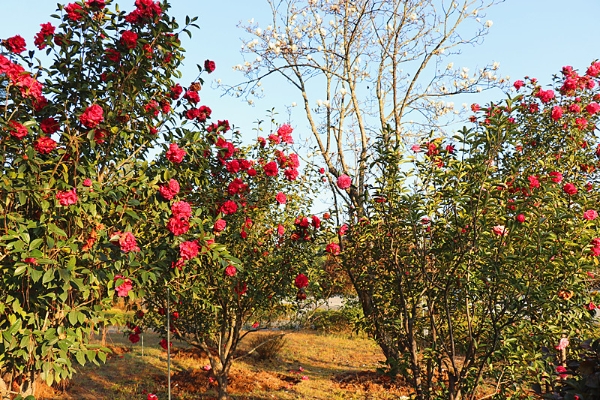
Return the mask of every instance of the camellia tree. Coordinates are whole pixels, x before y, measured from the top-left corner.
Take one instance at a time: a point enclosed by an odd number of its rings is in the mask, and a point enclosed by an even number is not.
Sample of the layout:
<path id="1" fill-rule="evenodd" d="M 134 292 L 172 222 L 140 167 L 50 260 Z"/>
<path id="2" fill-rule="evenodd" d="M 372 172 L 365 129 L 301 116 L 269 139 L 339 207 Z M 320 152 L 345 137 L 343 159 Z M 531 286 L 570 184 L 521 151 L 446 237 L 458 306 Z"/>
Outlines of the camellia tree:
<path id="1" fill-rule="evenodd" d="M 284 124 L 266 138 L 260 137 L 253 146 L 240 146 L 238 132 L 228 139 L 230 126 L 228 121 L 209 122 L 210 109 L 188 99 L 197 97 L 192 92 L 200 86 L 199 82 L 189 87 L 184 96 L 187 109 L 183 115 L 196 127 L 191 130 L 177 129 L 174 134 L 177 141 L 148 169 L 161 172 L 156 201 L 170 205 L 170 211 L 149 222 L 149 232 L 156 225 L 171 233 L 176 246 L 156 257 L 169 265 L 170 273 L 148 287 L 143 307 L 130 324 L 130 340 L 136 343 L 143 328 L 150 328 L 163 334 L 162 347 L 168 348 L 168 326 L 172 337 L 205 351 L 219 389 L 219 398 L 227 398 L 228 373 L 237 353 L 238 343 L 248 334 L 269 325 L 269 312 L 279 307 L 282 301 L 305 300 L 318 249 L 314 242 L 320 234 L 321 220 L 316 216 L 309 216 L 310 201 L 307 196 L 313 191 L 310 176 L 299 176 L 299 158 L 289 147 L 293 142 L 291 126 Z M 211 250 L 228 249 L 232 257 L 215 257 Z M 186 222 L 191 214 L 200 218 L 195 230 Z"/>
<path id="2" fill-rule="evenodd" d="M 166 13 L 169 4 L 148 0 L 136 0 L 133 12 L 111 11 L 104 0 L 88 0 L 59 6 L 58 27 L 45 22 L 33 42 L 51 58 L 49 68 L 34 64 L 35 51 L 28 52 L 25 40 L 19 35 L 1 41 L 8 54 L 0 57 L 0 84 L 4 89 L 0 117 L 0 199 L 0 396 L 32 394 L 38 376 L 49 384 L 70 377 L 74 371 L 73 362 L 104 361 L 108 349 L 89 344 L 89 336 L 105 322 L 104 312 L 116 296 L 134 299 L 145 294 L 144 287 L 169 271 L 156 256 L 178 245 L 164 226 L 149 226 L 146 222 L 157 218 L 169 209 L 169 205 L 154 201 L 160 178 L 143 160 L 165 129 L 176 125 L 172 104 L 178 87 L 172 79 L 179 76 L 177 68 L 183 57 L 177 33 L 188 30 L 180 27 Z M 195 226 L 204 222 L 180 209 L 176 214 Z M 222 247 L 210 250 L 211 258 L 229 257 Z M 180 218 L 171 229 L 179 229 L 185 224 Z M 207 61 L 206 69 L 210 72 L 214 65 Z"/>
<path id="3" fill-rule="evenodd" d="M 593 324 L 597 299 L 593 290 L 600 249 L 598 217 L 600 149 L 597 138 L 600 95 L 598 90 L 600 63 L 595 61 L 583 75 L 568 66 L 555 79 L 555 88 L 544 89 L 534 78 L 513 83 L 518 95 L 482 108 L 474 104 L 473 127 L 458 132 L 452 139 L 435 136 L 411 149 L 413 156 L 405 156 L 405 148 L 399 147 L 393 152 L 381 149 L 381 157 L 372 164 L 381 172 L 367 218 L 351 226 L 344 239 L 343 263 L 349 267 L 359 292 L 369 290 L 377 301 L 369 318 L 371 331 L 384 349 L 394 373 L 401 372 L 411 384 L 417 399 L 472 399 L 484 396 L 502 398 L 523 395 L 533 387 L 540 393 L 568 373 L 566 356 L 574 344 L 582 343 Z"/>

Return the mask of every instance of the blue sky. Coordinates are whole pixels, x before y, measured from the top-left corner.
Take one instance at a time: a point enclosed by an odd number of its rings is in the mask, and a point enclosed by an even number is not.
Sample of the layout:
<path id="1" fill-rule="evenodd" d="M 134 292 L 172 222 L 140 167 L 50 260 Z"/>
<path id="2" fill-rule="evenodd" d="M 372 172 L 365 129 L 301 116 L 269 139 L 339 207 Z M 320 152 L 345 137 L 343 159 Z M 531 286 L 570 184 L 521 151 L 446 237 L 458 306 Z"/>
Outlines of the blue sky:
<path id="1" fill-rule="evenodd" d="M 597 37 L 597 19 L 600 14 L 600 1 L 596 0 L 508 0 L 487 11 L 486 19 L 494 21 L 489 34 L 482 45 L 468 49 L 461 57 L 454 60 L 454 64 L 468 67 L 472 70 L 494 61 L 499 62 L 501 76 L 509 75 L 512 81 L 527 75 L 537 77 L 541 83 L 550 83 L 552 75 L 558 72 L 563 65 L 570 65 L 584 71 L 591 61 L 600 58 L 600 48 Z M 183 23 L 185 15 L 198 16 L 201 30 L 194 30 L 192 40 L 183 35 L 182 42 L 187 51 L 187 57 L 182 84 L 186 85 L 196 77 L 196 65 L 208 58 L 216 61 L 217 69 L 207 80 L 220 78 L 224 83 L 234 84 L 242 80 L 241 73 L 232 71 L 232 66 L 243 62 L 239 52 L 243 31 L 235 26 L 254 17 L 263 26 L 268 24 L 268 9 L 264 0 L 223 0 L 219 1 L 171 0 L 171 13 Z M 275 107 L 281 114 L 285 113 L 285 107 L 298 100 L 295 92 L 285 87 L 272 85 L 266 87 L 266 96 L 251 106 L 233 97 L 221 97 L 221 92 L 206 87 L 202 92 L 202 102 L 213 108 L 213 119 L 228 119 L 250 136 L 253 121 L 266 116 L 265 110 Z M 49 17 L 56 9 L 56 2 L 51 0 L 32 0 L 16 1 L 0 0 L 4 9 L 0 16 L 0 39 L 20 34 L 26 39 L 29 49 L 33 48 L 33 38 L 41 23 L 51 21 Z M 485 93 L 473 100 L 480 103 L 501 98 L 501 93 Z M 301 113 L 295 113 L 292 122 L 298 131 L 306 126 Z M 133 9 L 133 0 L 116 2 L 125 10 Z"/>

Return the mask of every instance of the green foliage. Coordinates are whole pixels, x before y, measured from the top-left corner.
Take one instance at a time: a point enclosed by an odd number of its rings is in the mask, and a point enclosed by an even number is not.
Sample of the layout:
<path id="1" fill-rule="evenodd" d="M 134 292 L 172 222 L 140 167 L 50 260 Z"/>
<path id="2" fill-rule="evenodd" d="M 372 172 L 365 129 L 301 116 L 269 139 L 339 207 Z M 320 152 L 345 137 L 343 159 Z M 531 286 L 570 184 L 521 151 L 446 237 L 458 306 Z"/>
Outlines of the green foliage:
<path id="1" fill-rule="evenodd" d="M 343 262 L 357 288 L 369 330 L 384 350 L 393 373 L 401 372 L 407 376 L 419 399 L 472 397 L 484 382 L 495 382 L 503 399 L 533 383 L 542 384 L 548 381 L 546 371 L 551 360 L 543 355 L 542 349 L 555 347 L 563 336 L 577 344 L 592 324 L 592 319 L 585 306 L 594 299 L 590 276 L 597 267 L 597 220 L 583 214 L 596 208 L 599 199 L 595 129 L 598 92 L 594 85 L 580 85 L 571 90 L 564 89 L 567 76 L 555 79 L 562 96 L 552 98 L 533 80 L 514 98 L 508 97 L 503 104 L 491 104 L 482 110 L 474 128 L 461 130 L 450 140 L 432 135 L 413 156 L 403 156 L 403 149 L 391 150 L 383 134 L 379 149 L 380 156 L 371 166 L 379 175 L 371 201 L 367 202 L 366 218 L 353 225 L 344 241 Z M 578 78 L 585 81 L 597 81 L 597 77 L 589 76 Z M 557 118 L 556 107 L 561 107 L 565 114 Z M 565 111 L 579 103 L 579 111 Z"/>

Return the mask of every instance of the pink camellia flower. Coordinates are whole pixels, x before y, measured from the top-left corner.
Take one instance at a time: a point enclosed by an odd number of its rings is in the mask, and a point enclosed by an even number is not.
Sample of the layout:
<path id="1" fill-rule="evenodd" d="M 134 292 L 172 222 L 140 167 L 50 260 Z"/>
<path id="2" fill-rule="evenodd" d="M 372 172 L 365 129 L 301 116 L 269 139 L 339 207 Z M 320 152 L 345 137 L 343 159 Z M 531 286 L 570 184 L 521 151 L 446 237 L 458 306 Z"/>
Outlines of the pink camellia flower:
<path id="1" fill-rule="evenodd" d="M 335 256 L 340 254 L 340 246 L 336 243 L 329 243 L 326 247 L 326 252 L 327 252 Z"/>
<path id="2" fill-rule="evenodd" d="M 231 277 L 235 276 L 237 272 L 237 271 L 236 267 L 232 265 L 228 265 L 225 269 L 225 275 Z"/>
<path id="3" fill-rule="evenodd" d="M 170 161 L 176 164 L 178 164 L 182 162 L 185 155 L 186 155 L 186 151 L 183 149 L 179 148 L 179 147 L 176 143 L 172 143 L 171 145 L 170 143 L 169 149 L 166 153 L 166 158 Z"/>
<path id="4" fill-rule="evenodd" d="M 189 219 L 191 216 L 192 212 L 191 207 L 189 203 L 184 201 L 180 201 L 173 203 L 171 206 L 171 210 L 174 217 L 184 219 Z"/>
<path id="5" fill-rule="evenodd" d="M 227 225 L 226 221 L 222 219 L 218 219 L 214 224 L 213 227 L 213 231 L 216 232 L 221 232 L 225 229 Z"/>
<path id="6" fill-rule="evenodd" d="M 58 191 L 56 195 L 56 199 L 59 200 L 60 205 L 65 206 L 76 204 L 78 200 L 78 197 L 76 193 L 76 189 L 74 188 L 68 191 Z"/>
<path id="7" fill-rule="evenodd" d="M 309 283 L 308 277 L 305 275 L 301 273 L 297 275 L 296 279 L 295 277 L 294 285 L 299 289 L 301 289 L 307 287 Z"/>
<path id="8" fill-rule="evenodd" d="M 562 182 L 563 178 L 563 176 L 560 172 L 554 171 L 552 172 L 550 172 L 549 175 L 550 176 L 552 181 L 556 183 L 558 183 Z"/>
<path id="9" fill-rule="evenodd" d="M 594 102 L 588 104 L 585 109 L 591 115 L 593 115 L 599 112 L 600 110 L 600 106 L 598 103 Z"/>
<path id="10" fill-rule="evenodd" d="M 542 90 L 540 89 L 536 95 L 541 101 L 543 103 L 547 103 L 555 97 L 554 91 L 550 89 L 548 90 Z"/>
<path id="11" fill-rule="evenodd" d="M 561 338 L 558 345 L 554 347 L 558 350 L 563 350 L 567 348 L 569 344 L 569 339 L 567 338 Z"/>
<path id="12" fill-rule="evenodd" d="M 579 130 L 583 130 L 588 126 L 588 122 L 587 119 L 583 118 L 577 118 L 576 117 L 575 122 L 576 125 Z"/>
<path id="13" fill-rule="evenodd" d="M 551 116 L 554 121 L 558 121 L 562 116 L 563 115 L 563 111 L 562 107 L 558 106 L 554 106 L 552 109 Z"/>
<path id="14" fill-rule="evenodd" d="M 421 146 L 418 144 L 414 144 L 411 146 L 411 150 L 416 153 L 420 152 L 421 150 Z"/>
<path id="15" fill-rule="evenodd" d="M 10 132 L 11 136 L 15 137 L 16 139 L 21 140 L 28 134 L 27 128 L 23 125 L 15 121 L 11 121 L 9 122 L 10 128 Z"/>
<path id="16" fill-rule="evenodd" d="M 52 138 L 44 136 L 40 136 L 34 143 L 34 149 L 41 154 L 48 154 L 50 153 L 56 148 L 57 144 Z"/>
<path id="17" fill-rule="evenodd" d="M 283 142 L 288 144 L 292 144 L 294 143 L 293 139 L 291 135 L 293 131 L 293 128 L 288 124 L 284 124 L 279 127 L 277 133 Z"/>
<path id="18" fill-rule="evenodd" d="M 197 256 L 198 253 L 200 249 L 199 243 L 195 240 L 193 241 L 186 241 L 181 243 L 179 247 L 180 251 L 180 255 L 181 259 L 185 260 L 189 260 Z"/>
<path id="19" fill-rule="evenodd" d="M 525 221 L 526 218 L 525 218 L 524 214 L 520 214 L 516 216 L 516 221 L 520 223 L 526 222 Z"/>
<path id="20" fill-rule="evenodd" d="M 348 176 L 344 174 L 342 175 L 340 175 L 337 180 L 337 185 L 340 189 L 344 190 L 350 187 L 352 182 L 351 178 Z"/>
<path id="21" fill-rule="evenodd" d="M 492 228 L 493 233 L 499 236 L 504 236 L 508 234 L 508 230 L 502 225 L 497 225 Z"/>
<path id="22" fill-rule="evenodd" d="M 178 236 L 185 233 L 189 230 L 190 226 L 189 222 L 187 220 L 174 217 L 170 218 L 167 224 L 167 228 L 173 235 Z"/>
<path id="23" fill-rule="evenodd" d="M 530 190 L 531 189 L 538 188 L 540 187 L 540 183 L 538 177 L 533 175 L 528 177 Z"/>
<path id="24" fill-rule="evenodd" d="M 583 218 L 590 221 L 596 219 L 598 216 L 598 214 L 596 210 L 590 209 L 588 210 L 586 210 L 583 215 Z"/>
<path id="25" fill-rule="evenodd" d="M 524 81 L 520 80 L 518 80 L 514 82 L 513 86 L 514 86 L 516 90 L 518 90 L 525 85 Z"/>
<path id="26" fill-rule="evenodd" d="M 348 230 L 348 226 L 347 224 L 343 224 L 339 229 L 339 234 L 340 236 L 344 236 L 347 232 Z"/>
<path id="27" fill-rule="evenodd" d="M 205 365 L 201 368 L 205 371 L 210 371 L 212 368 L 210 364 L 206 364 L 208 365 Z"/>
<path id="28" fill-rule="evenodd" d="M 92 180 L 90 178 L 86 178 L 82 183 L 83 186 L 88 187 L 92 186 Z"/>
<path id="29" fill-rule="evenodd" d="M 104 121 L 103 112 L 102 107 L 96 104 L 94 104 L 86 108 L 86 109 L 82 114 L 79 119 L 82 124 L 87 128 L 91 129 L 94 128 L 102 122 Z"/>
<path id="30" fill-rule="evenodd" d="M 138 252 L 140 251 L 140 249 L 137 245 L 135 236 L 130 232 L 125 232 L 121 234 L 120 235 L 118 240 L 121 250 L 126 253 L 131 251 Z"/>
<path id="31" fill-rule="evenodd" d="M 568 183 L 563 186 L 563 191 L 569 195 L 575 195 L 577 192 L 578 191 L 575 185 L 571 183 Z"/>
<path id="32" fill-rule="evenodd" d="M 283 236 L 285 232 L 285 227 L 283 225 L 279 224 L 277 228 L 277 232 L 279 236 Z"/>
<path id="33" fill-rule="evenodd" d="M 216 69 L 216 65 L 214 61 L 210 60 L 205 60 L 204 67 L 205 70 L 209 73 L 211 73 Z"/>
<path id="34" fill-rule="evenodd" d="M 127 297 L 130 290 L 131 292 L 132 288 L 132 282 L 129 278 L 125 278 L 121 275 L 115 275 L 114 280 L 116 283 L 118 280 L 122 280 L 121 284 L 115 288 L 117 292 L 118 297 Z"/>
<path id="35" fill-rule="evenodd" d="M 586 307 L 587 310 L 592 311 L 596 309 L 598 307 L 592 302 L 590 302 Z"/>
<path id="36" fill-rule="evenodd" d="M 3 43 L 4 47 L 6 47 L 10 52 L 18 54 L 26 50 L 26 43 L 23 37 L 19 35 L 17 35 L 4 40 Z"/>
<path id="37" fill-rule="evenodd" d="M 169 183 L 167 185 L 161 186 L 159 187 L 159 191 L 162 197 L 166 200 L 171 200 L 174 196 L 178 194 L 180 190 L 180 186 L 178 182 L 174 179 L 170 179 Z"/>
<path id="38" fill-rule="evenodd" d="M 280 204 L 286 204 L 287 198 L 285 194 L 281 192 L 278 192 L 276 196 L 276 201 Z"/>

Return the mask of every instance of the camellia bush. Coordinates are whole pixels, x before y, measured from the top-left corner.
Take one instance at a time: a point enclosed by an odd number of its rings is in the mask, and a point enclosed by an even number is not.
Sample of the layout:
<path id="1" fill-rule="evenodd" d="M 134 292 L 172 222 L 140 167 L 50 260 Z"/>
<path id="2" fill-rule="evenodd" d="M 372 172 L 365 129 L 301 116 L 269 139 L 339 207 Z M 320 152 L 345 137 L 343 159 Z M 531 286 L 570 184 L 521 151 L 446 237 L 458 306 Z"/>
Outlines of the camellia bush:
<path id="1" fill-rule="evenodd" d="M 387 143 L 381 143 L 381 156 L 372 163 L 379 176 L 364 219 L 354 222 L 341 239 L 342 249 L 340 257 L 358 291 L 371 291 L 365 311 L 366 325 L 385 352 L 391 373 L 406 376 L 417 399 L 525 398 L 532 390 L 551 393 L 556 384 L 570 372 L 566 360 L 577 358 L 576 353 L 592 326 L 597 300 L 593 290 L 600 251 L 598 216 L 600 151 L 597 126 L 600 109 L 600 62 L 595 62 L 582 74 L 567 66 L 555 79 L 554 86 L 547 89 L 531 78 L 513 83 L 517 94 L 485 107 L 473 104 L 472 127 L 461 130 L 451 139 L 432 135 L 429 140 L 412 146 L 409 157 L 403 147 L 389 152 Z"/>
<path id="2" fill-rule="evenodd" d="M 155 201 L 162 176 L 144 160 L 162 135 L 170 140 L 169 130 L 177 126 L 174 100 L 179 89 L 174 80 L 180 75 L 177 69 L 184 55 L 177 35 L 183 31 L 167 13 L 168 3 L 148 0 L 136 0 L 133 12 L 113 11 L 106 6 L 110 1 L 88 0 L 59 7 L 56 24 L 44 23 L 33 44 L 46 54 L 50 64 L 46 68 L 36 61 L 34 50 L 28 51 L 25 39 L 18 35 L 1 41 L 6 53 L 0 57 L 0 82 L 2 103 L 0 110 L 0 249 L 0 398 L 11 394 L 31 395 L 39 377 L 48 384 L 72 377 L 75 362 L 81 363 L 105 361 L 108 349 L 89 343 L 90 335 L 107 322 L 103 313 L 116 296 L 132 299 L 144 296 L 146 287 L 171 270 L 162 262 L 173 246 L 179 246 L 171 232 L 181 231 L 186 224 L 199 225 L 207 222 L 184 208 L 172 209 L 168 203 Z M 167 212 L 174 214 L 169 227 L 148 224 Z M 208 251 L 213 260 L 229 257 L 222 246 Z M 180 154 L 175 145 L 166 155 L 176 163 Z M 214 62 L 205 63 L 205 72 L 213 72 Z"/>
<path id="3" fill-rule="evenodd" d="M 321 235 L 321 218 L 309 214 L 310 202 L 307 196 L 312 192 L 311 176 L 300 176 L 299 156 L 292 150 L 292 128 L 287 124 L 281 125 L 266 138 L 259 137 L 255 144 L 241 147 L 237 131 L 231 134 L 229 121 L 208 122 L 206 118 L 211 109 L 189 100 L 196 95 L 190 94 L 201 82 L 187 88 L 184 99 L 187 109 L 183 115 L 196 130 L 175 130 L 175 142 L 148 169 L 161 172 L 156 201 L 170 205 L 170 211 L 149 222 L 149 232 L 155 224 L 172 235 L 176 246 L 155 258 L 163 260 L 170 273 L 148 287 L 143 307 L 130 324 L 129 339 L 136 343 L 142 331 L 149 327 L 163 335 L 161 345 L 166 349 L 170 342 L 168 337 L 183 341 L 206 352 L 210 361 L 211 373 L 218 384 L 219 398 L 227 398 L 228 373 L 235 357 L 245 356 L 236 351 L 239 342 L 248 334 L 269 326 L 271 312 L 280 307 L 283 301 L 302 302 L 310 292 L 309 278 L 317 268 L 314 262 L 318 252 L 317 240 Z M 210 251 L 227 249 L 232 257 L 216 256 Z M 187 222 L 191 214 L 200 220 L 193 225 Z"/>

